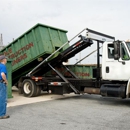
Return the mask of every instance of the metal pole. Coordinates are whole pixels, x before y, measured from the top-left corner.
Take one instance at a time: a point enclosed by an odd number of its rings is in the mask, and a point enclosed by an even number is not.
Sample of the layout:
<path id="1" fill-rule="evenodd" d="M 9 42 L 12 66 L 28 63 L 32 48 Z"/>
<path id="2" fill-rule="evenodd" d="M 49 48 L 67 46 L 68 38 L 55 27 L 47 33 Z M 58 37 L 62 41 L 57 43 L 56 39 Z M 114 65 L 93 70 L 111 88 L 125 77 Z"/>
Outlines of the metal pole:
<path id="1" fill-rule="evenodd" d="M 97 78 L 96 76 L 97 82 L 97 87 L 101 86 L 100 85 L 100 54 L 99 47 L 100 49 L 99 45 L 100 41 L 97 41 Z"/>
<path id="2" fill-rule="evenodd" d="M 101 67 L 100 66 L 100 55 L 99 52 L 100 54 L 99 50 L 100 46 L 99 48 L 99 41 L 97 41 L 97 68 Z"/>

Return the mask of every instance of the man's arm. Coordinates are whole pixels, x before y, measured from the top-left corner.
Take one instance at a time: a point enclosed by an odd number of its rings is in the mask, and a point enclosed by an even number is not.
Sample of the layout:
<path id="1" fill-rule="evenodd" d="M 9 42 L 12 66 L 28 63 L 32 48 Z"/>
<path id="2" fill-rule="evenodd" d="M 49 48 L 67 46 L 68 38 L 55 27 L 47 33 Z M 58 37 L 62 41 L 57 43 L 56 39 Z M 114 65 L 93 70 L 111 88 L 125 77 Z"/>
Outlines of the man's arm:
<path id="1" fill-rule="evenodd" d="M 1 74 L 2 78 L 7 85 L 8 83 L 5 73 L 2 72 Z"/>

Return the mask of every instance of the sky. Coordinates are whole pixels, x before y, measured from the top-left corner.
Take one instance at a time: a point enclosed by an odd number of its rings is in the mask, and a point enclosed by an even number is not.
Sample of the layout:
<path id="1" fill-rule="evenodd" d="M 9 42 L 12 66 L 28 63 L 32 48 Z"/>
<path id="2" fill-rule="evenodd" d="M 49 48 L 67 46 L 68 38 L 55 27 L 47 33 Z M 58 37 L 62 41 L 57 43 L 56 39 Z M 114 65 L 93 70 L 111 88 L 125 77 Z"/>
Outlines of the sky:
<path id="1" fill-rule="evenodd" d="M 130 39 L 130 30 L 129 32 L 130 24 L 130 0 L 0 0 L 0 33 L 3 37 L 3 41 L 4 45 L 7 45 L 12 42 L 12 40 L 17 38 L 20 36 L 32 27 L 38 23 L 40 23 L 59 28 L 69 31 L 68 32 L 67 34 L 68 40 L 72 38 L 85 28 L 89 28 L 96 31 L 112 36 L 113 36 L 118 40 L 126 40 Z M 87 55 L 92 51 L 96 49 L 96 45 L 93 45 L 93 46 L 86 49 L 80 53 L 70 60 L 69 61 L 70 64 L 75 62 Z M 94 53 L 94 54 L 83 61 L 80 63 L 84 64 L 88 64 L 95 63 L 96 61 L 96 53 Z M 69 44 L 74 44 L 72 43 L 76 41 L 71 41 L 73 42 Z"/>

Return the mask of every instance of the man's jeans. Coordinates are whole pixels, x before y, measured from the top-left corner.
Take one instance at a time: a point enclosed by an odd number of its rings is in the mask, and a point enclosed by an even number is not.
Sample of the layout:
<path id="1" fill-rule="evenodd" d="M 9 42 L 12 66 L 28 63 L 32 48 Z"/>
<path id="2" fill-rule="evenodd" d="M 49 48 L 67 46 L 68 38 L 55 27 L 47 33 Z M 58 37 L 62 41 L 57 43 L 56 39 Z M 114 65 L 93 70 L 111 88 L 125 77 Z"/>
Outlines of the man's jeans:
<path id="1" fill-rule="evenodd" d="M 7 89 L 6 84 L 0 82 L 0 116 L 4 116 L 6 113 L 7 99 Z"/>

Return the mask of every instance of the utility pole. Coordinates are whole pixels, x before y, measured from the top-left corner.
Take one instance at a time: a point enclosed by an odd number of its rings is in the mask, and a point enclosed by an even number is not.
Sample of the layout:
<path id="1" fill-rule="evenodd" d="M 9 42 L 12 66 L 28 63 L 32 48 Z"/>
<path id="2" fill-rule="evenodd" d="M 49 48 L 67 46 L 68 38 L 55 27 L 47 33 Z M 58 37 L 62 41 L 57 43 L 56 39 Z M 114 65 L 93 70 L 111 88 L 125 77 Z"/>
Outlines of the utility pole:
<path id="1" fill-rule="evenodd" d="M 2 46 L 3 45 L 3 41 L 2 34 L 0 36 L 0 46 Z"/>
<path id="2" fill-rule="evenodd" d="M 0 38 L 0 50 L 2 50 L 4 48 L 3 43 L 3 37 L 1 33 Z"/>

